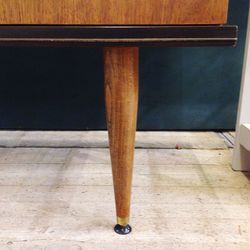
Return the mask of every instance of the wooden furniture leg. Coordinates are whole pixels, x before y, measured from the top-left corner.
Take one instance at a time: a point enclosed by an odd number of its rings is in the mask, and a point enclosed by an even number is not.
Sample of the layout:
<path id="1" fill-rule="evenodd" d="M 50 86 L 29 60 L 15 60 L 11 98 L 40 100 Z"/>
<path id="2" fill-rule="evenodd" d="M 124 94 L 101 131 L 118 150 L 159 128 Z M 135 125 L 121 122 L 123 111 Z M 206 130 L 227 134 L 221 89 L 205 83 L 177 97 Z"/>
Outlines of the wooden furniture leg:
<path id="1" fill-rule="evenodd" d="M 120 234 L 127 234 L 131 232 L 131 228 L 129 225 L 132 176 L 133 168 L 134 148 L 136 128 L 137 118 L 138 96 L 138 78 L 139 56 L 139 49 L 135 47 L 108 47 L 104 49 L 104 69 L 105 91 L 107 123 L 109 134 L 109 141 L 112 166 L 114 189 L 116 205 L 117 220 L 117 224 L 115 227 L 115 231 Z"/>

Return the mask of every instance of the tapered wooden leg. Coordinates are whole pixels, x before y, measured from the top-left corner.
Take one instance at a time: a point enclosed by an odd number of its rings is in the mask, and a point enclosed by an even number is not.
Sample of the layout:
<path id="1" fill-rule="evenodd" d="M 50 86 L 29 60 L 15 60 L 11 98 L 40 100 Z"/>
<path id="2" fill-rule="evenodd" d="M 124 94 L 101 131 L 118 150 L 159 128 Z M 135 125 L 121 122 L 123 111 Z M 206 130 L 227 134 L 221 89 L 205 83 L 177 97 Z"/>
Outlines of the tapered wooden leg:
<path id="1" fill-rule="evenodd" d="M 138 97 L 138 68 L 139 48 L 119 47 L 111 47 L 109 48 L 104 48 L 104 69 L 106 109 L 108 129 L 109 131 L 109 139 L 112 168 L 117 217 L 117 224 L 115 228 L 115 231 L 120 234 L 126 234 L 130 232 L 131 228 L 129 225 L 130 209 L 131 193 L 135 137 L 137 117 Z"/>

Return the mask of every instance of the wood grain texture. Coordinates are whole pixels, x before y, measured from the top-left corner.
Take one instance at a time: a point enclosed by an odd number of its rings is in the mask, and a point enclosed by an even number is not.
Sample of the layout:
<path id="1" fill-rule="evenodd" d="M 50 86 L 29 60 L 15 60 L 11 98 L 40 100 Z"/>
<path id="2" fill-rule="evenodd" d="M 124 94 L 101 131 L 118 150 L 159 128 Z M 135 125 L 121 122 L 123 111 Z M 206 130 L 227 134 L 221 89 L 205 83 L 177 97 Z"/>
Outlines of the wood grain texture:
<path id="1" fill-rule="evenodd" d="M 223 24 L 227 22 L 228 0 L 104 0 L 42 0 L 0 0 L 0 24 L 107 24 L 195 24 Z"/>
<path id="2" fill-rule="evenodd" d="M 135 137 L 137 116 L 138 96 L 138 82 L 139 52 L 139 48 L 111 47 L 109 48 L 104 48 L 105 95 L 106 97 L 106 108 L 110 148 L 115 194 L 117 217 L 124 218 L 129 218 L 130 210 L 130 204 L 132 180 L 132 175 L 134 152 Z"/>

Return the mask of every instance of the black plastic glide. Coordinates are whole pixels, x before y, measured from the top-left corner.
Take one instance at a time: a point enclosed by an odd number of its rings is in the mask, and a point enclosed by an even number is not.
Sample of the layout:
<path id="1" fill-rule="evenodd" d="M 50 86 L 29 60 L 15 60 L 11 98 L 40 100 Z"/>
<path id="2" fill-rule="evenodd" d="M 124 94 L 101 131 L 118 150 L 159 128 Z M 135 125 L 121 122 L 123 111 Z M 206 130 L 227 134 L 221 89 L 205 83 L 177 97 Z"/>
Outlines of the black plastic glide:
<path id="1" fill-rule="evenodd" d="M 131 233 L 132 229 L 130 225 L 122 226 L 118 224 L 114 227 L 114 231 L 118 234 L 122 235 L 126 235 L 130 233 Z"/>

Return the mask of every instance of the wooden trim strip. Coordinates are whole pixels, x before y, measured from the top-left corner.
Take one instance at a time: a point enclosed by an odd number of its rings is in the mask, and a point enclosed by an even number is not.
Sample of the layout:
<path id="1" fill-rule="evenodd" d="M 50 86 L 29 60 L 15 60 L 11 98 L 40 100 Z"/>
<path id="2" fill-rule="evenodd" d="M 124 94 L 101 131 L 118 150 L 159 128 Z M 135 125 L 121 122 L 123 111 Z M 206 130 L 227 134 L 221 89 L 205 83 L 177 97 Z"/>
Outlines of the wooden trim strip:
<path id="1" fill-rule="evenodd" d="M 18 45 L 23 46 L 27 45 L 42 46 L 236 46 L 238 38 L 238 30 L 237 26 L 228 25 L 206 26 L 58 26 L 20 25 L 0 25 L 0 45 L 5 46 Z"/>

